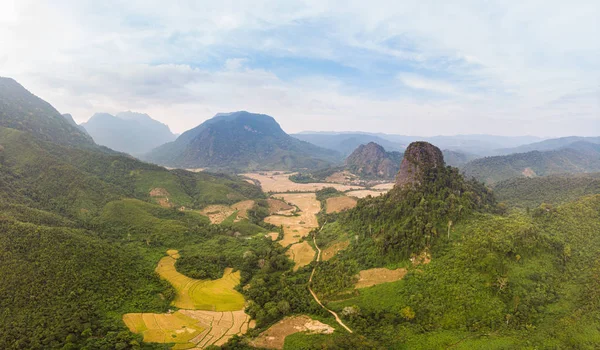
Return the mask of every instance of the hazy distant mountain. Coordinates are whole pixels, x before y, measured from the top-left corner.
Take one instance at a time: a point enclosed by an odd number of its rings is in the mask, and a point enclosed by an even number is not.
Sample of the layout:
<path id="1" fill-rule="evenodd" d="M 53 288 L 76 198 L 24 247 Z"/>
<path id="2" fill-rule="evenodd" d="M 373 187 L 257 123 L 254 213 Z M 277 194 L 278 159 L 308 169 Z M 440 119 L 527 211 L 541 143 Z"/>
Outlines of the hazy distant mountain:
<path id="1" fill-rule="evenodd" d="M 336 150 L 345 154 L 350 154 L 349 148 L 353 149 L 360 144 L 371 142 L 375 142 L 390 150 L 403 151 L 410 142 L 423 141 L 429 142 L 442 149 L 457 151 L 463 153 L 481 156 L 496 155 L 498 149 L 515 147 L 535 142 L 541 141 L 541 138 L 532 136 L 499 136 L 482 134 L 445 136 L 433 136 L 429 137 L 421 136 L 413 136 L 379 133 L 335 132 L 324 132 L 306 131 L 291 135 L 302 140 L 308 141 L 320 146 Z M 354 138 L 357 140 L 350 144 L 354 147 L 343 146 L 342 142 Z"/>
<path id="2" fill-rule="evenodd" d="M 104 113 L 95 113 L 90 120 L 82 125 L 97 143 L 108 147 L 115 150 L 138 156 L 144 154 L 157 147 L 168 142 L 175 140 L 176 136 L 171 132 L 168 126 L 153 119 L 146 114 L 130 112 L 122 112 L 115 115 Z"/>
<path id="3" fill-rule="evenodd" d="M 533 151 L 546 151 L 569 147 L 571 145 L 578 142 L 583 141 L 596 144 L 600 144 L 600 137 L 587 137 L 571 136 L 569 137 L 555 138 L 511 148 L 499 149 L 498 153 L 502 154 L 521 153 Z"/>
<path id="4" fill-rule="evenodd" d="M 460 167 L 472 160 L 479 158 L 479 157 L 473 154 L 467 153 L 445 149 L 442 152 L 444 157 L 445 163 L 448 165 L 456 167 Z"/>
<path id="5" fill-rule="evenodd" d="M 0 126 L 25 131 L 33 134 L 43 140 L 62 144 L 92 146 L 94 145 L 92 138 L 73 125 L 66 119 L 53 107 L 45 101 L 32 94 L 21 85 L 11 78 L 4 78 L 0 77 Z"/>
<path id="6" fill-rule="evenodd" d="M 381 137 L 367 134 L 357 133 L 331 134 L 326 133 L 301 133 L 297 134 L 290 135 L 303 141 L 309 142 L 315 145 L 325 148 L 337 151 L 344 155 L 348 155 L 354 151 L 358 146 L 373 142 L 379 144 L 389 151 L 400 151 L 404 149 L 405 145 L 387 140 Z"/>
<path id="7" fill-rule="evenodd" d="M 167 166 L 189 168 L 207 167 L 211 168 L 244 170 L 255 169 L 291 169 L 323 167 L 340 160 L 340 156 L 337 152 L 325 149 L 289 136 L 272 117 L 262 114 L 255 114 L 244 111 L 231 113 L 219 114 L 195 128 L 184 133 L 173 142 L 164 145 L 147 154 L 144 158 L 155 163 Z"/>
<path id="8" fill-rule="evenodd" d="M 352 173 L 360 176 L 364 178 L 370 178 L 393 179 L 398 172 L 402 158 L 402 153 L 398 152 L 388 152 L 381 146 L 374 142 L 371 142 L 367 144 L 358 146 L 354 152 L 346 159 L 346 169 Z"/>
<path id="9" fill-rule="evenodd" d="M 496 156 L 477 159 L 466 164 L 461 170 L 469 177 L 474 177 L 481 181 L 491 184 L 514 177 L 531 177 L 569 173 L 573 174 L 578 173 L 595 172 L 600 171 L 600 144 L 579 141 L 571 144 L 568 147 L 550 151 L 533 151 L 525 153 L 519 153 L 502 156 Z"/>

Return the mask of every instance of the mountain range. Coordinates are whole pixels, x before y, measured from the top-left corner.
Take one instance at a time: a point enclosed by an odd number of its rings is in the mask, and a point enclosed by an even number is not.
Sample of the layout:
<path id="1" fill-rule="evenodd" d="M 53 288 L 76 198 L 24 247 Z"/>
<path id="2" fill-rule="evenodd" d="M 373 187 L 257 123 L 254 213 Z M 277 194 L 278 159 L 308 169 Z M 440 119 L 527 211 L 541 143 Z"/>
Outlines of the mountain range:
<path id="1" fill-rule="evenodd" d="M 547 151 L 532 151 L 524 153 L 517 153 L 501 156 L 495 156 L 476 159 L 464 165 L 461 170 L 468 177 L 473 177 L 488 184 L 492 184 L 515 177 L 531 177 L 569 173 L 573 174 L 600 171 L 600 144 L 583 141 L 576 141 L 563 148 Z"/>
<path id="2" fill-rule="evenodd" d="M 176 136 L 170 130 L 168 126 L 153 119 L 147 114 L 136 113 L 128 111 L 113 115 L 106 113 L 96 113 L 86 122 L 81 125 L 98 144 L 108 147 L 114 150 L 137 156 L 144 154 L 161 145 L 175 140 Z"/>
<path id="3" fill-rule="evenodd" d="M 340 161 L 341 156 L 337 152 L 319 147 L 292 137 L 285 133 L 273 117 L 267 115 L 250 113 L 245 111 L 218 114 L 196 127 L 185 132 L 174 141 L 163 145 L 146 154 L 143 159 L 170 167 L 227 169 L 250 170 L 283 170 L 324 167 Z"/>

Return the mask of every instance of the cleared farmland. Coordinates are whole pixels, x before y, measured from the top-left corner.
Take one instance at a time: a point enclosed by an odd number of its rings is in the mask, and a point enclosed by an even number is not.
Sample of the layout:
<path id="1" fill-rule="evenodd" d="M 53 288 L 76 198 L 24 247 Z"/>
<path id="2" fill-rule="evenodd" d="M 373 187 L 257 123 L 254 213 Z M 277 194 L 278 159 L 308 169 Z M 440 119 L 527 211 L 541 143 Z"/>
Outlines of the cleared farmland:
<path id="1" fill-rule="evenodd" d="M 300 316 L 294 316 L 285 318 L 262 333 L 255 339 L 250 342 L 252 346 L 260 348 L 275 349 L 283 349 L 285 338 L 290 335 L 301 332 L 307 332 L 311 334 L 331 334 L 335 331 L 332 327 L 319 321 L 314 320 L 307 316 L 302 315 Z"/>
<path id="2" fill-rule="evenodd" d="M 168 250 L 167 255 L 160 260 L 156 271 L 162 278 L 170 282 L 178 293 L 172 305 L 182 309 L 172 313 L 163 314 L 145 313 L 132 313 L 123 315 L 123 321 L 132 332 L 142 334 L 144 342 L 167 343 L 175 343 L 174 349 L 201 349 L 213 345 L 219 346 L 225 344 L 232 336 L 245 334 L 249 329 L 254 327 L 254 323 L 243 310 L 245 302 L 243 296 L 233 289 L 240 282 L 240 274 L 229 269 L 225 270 L 223 277 L 217 280 L 198 280 L 190 278 L 176 271 L 175 262 L 180 256 L 178 250 Z"/>
<path id="3" fill-rule="evenodd" d="M 179 308 L 188 309 L 218 311 L 231 311 L 244 309 L 244 300 L 243 295 L 233 289 L 240 283 L 240 271 L 233 272 L 231 268 L 225 269 L 223 277 L 217 280 L 198 280 L 190 278 L 178 272 L 175 267 L 175 262 L 178 257 L 176 251 L 169 251 L 170 255 L 162 258 L 159 263 L 155 271 L 164 279 L 171 283 L 178 293 L 172 305 Z"/>
<path id="4" fill-rule="evenodd" d="M 359 279 L 355 285 L 357 289 L 370 287 L 376 285 L 384 283 L 392 282 L 400 280 L 407 274 L 407 270 L 403 268 L 392 270 L 385 268 L 374 268 L 372 269 L 364 270 L 360 271 L 359 275 Z"/>
<path id="5" fill-rule="evenodd" d="M 300 239 L 308 235 L 310 231 L 318 227 L 318 223 L 316 215 L 321 209 L 320 202 L 316 200 L 316 193 L 294 193 L 290 194 L 279 194 L 275 197 L 281 198 L 286 202 L 296 205 L 300 209 L 299 216 L 292 216 L 272 215 L 265 218 L 265 222 L 278 226 L 283 226 L 284 238 L 279 243 L 285 247 L 300 241 Z"/>
<path id="6" fill-rule="evenodd" d="M 335 213 L 350 209 L 355 207 L 358 201 L 354 198 L 345 196 L 340 196 L 338 197 L 334 197 L 326 199 L 326 213 L 328 214 Z"/>

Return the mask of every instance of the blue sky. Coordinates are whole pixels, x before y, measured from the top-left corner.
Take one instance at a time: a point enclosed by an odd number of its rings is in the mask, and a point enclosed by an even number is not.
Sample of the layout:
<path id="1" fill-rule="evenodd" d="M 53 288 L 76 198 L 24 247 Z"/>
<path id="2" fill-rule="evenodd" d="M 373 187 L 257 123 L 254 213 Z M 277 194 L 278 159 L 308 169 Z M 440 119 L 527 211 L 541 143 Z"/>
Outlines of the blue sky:
<path id="1" fill-rule="evenodd" d="M 0 75 L 12 77 L 65 113 L 70 113 L 81 123 L 97 112 L 140 111 L 168 124 L 176 132 L 186 131 L 219 112 L 246 110 L 273 115 L 286 131 L 317 130 L 349 130 L 417 135 L 487 134 L 555 136 L 600 135 L 600 4 L 596 1 L 368 1 L 178 1 L 172 5 L 161 1 L 55 1 L 5 0 L 0 3 Z"/>

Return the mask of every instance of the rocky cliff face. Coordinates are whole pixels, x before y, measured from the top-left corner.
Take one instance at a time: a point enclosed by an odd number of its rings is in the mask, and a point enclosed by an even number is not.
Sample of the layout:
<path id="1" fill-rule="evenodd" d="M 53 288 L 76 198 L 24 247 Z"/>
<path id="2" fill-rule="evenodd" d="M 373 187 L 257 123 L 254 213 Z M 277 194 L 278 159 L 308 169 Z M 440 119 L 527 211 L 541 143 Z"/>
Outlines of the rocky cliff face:
<path id="1" fill-rule="evenodd" d="M 360 145 L 346 160 L 346 168 L 351 172 L 362 177 L 378 178 L 383 179 L 392 179 L 398 171 L 401 157 L 401 153 L 397 152 L 386 152 L 384 148 L 376 143 L 371 142 L 365 145 Z"/>
<path id="2" fill-rule="evenodd" d="M 429 170 L 432 169 L 445 166 L 443 155 L 439 148 L 427 142 L 414 142 L 409 145 L 404 154 L 404 157 L 400 166 L 400 170 L 396 177 L 396 186 L 401 187 L 416 185 L 422 183 L 424 174 Z"/>

